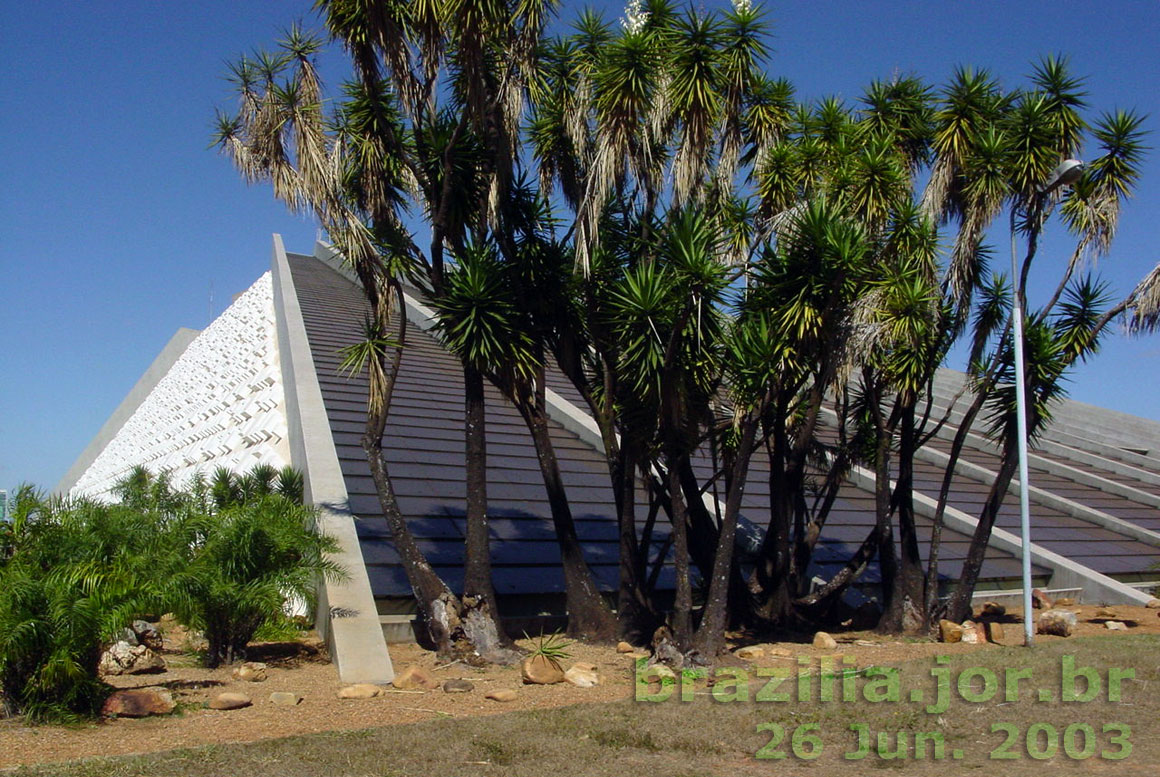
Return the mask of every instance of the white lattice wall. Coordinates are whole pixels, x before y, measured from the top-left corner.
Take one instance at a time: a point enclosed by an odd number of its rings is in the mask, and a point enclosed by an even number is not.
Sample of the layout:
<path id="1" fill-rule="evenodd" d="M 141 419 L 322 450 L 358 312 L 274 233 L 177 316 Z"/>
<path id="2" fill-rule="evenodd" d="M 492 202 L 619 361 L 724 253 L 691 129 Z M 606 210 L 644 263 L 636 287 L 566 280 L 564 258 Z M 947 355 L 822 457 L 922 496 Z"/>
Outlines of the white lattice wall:
<path id="1" fill-rule="evenodd" d="M 111 486 L 139 464 L 154 472 L 169 470 L 176 486 L 184 485 L 199 470 L 209 477 L 219 465 L 240 473 L 262 462 L 278 468 L 289 463 L 284 398 L 277 350 L 271 278 L 268 271 L 192 342 L 79 479 L 69 494 L 108 498 Z"/>

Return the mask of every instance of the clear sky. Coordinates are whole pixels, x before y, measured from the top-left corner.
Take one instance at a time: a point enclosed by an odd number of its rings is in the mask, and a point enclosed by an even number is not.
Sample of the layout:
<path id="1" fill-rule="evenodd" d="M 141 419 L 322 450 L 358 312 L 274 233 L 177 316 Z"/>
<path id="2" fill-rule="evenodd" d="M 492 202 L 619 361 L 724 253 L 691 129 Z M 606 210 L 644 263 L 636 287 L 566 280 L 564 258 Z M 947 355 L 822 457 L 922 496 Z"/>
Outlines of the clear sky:
<path id="1" fill-rule="evenodd" d="M 318 27 L 310 0 L 202 0 L 192 3 L 132 0 L 0 0 L 0 105 L 0 489 L 26 480 L 51 489 L 179 326 L 202 328 L 270 265 L 271 233 L 282 233 L 288 250 L 308 252 L 316 231 L 310 220 L 288 214 L 265 187 L 246 187 L 225 159 L 208 149 L 214 105 L 228 105 L 228 86 L 221 77 L 227 60 L 271 41 L 296 18 Z M 1033 60 L 1050 52 L 1069 54 L 1075 72 L 1088 76 L 1089 100 L 1096 111 L 1133 107 L 1151 116 L 1148 127 L 1160 130 L 1160 4 L 1155 0 L 1107 2 L 956 1 L 764 3 L 772 24 L 774 52 L 767 69 L 794 82 L 802 99 L 837 94 L 853 102 L 872 79 L 914 73 L 938 84 L 960 63 L 991 68 L 1008 87 L 1022 84 Z M 1103 353 L 1073 375 L 1072 398 L 1160 420 L 1160 336 L 1133 340 L 1108 337 Z M 1137 196 L 1123 214 L 1118 240 L 1099 268 L 1121 296 L 1160 259 L 1160 152 L 1148 157 Z M 1039 264 L 1065 259 L 1070 249 L 1065 241 L 1047 240 Z M 343 75 L 341 56 L 333 54 L 322 68 L 332 84 Z M 570 19 L 583 4 L 564 2 L 559 16 Z M 621 6 L 598 2 L 615 18 Z M 1003 242 L 996 259 L 1008 260 Z"/>

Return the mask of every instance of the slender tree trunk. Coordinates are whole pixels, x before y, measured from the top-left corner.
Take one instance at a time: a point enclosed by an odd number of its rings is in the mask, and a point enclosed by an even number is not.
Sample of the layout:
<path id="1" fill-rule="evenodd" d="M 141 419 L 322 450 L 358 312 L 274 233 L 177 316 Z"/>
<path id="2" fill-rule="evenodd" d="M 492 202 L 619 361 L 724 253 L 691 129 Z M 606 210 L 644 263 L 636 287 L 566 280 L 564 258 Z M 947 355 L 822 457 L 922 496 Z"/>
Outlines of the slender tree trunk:
<path id="1" fill-rule="evenodd" d="M 984 561 L 992 529 L 1018 465 L 1018 453 L 1013 434 L 1009 434 L 1005 440 L 1000 467 L 981 514 L 957 584 L 947 608 L 947 617 L 960 622 L 970 616 L 972 596 Z"/>
<path id="2" fill-rule="evenodd" d="M 617 614 L 621 636 L 628 641 L 642 644 L 647 641 L 657 624 L 657 620 L 643 586 L 641 557 L 647 561 L 648 547 L 638 542 L 636 523 L 636 482 L 635 473 L 638 466 L 637 446 L 626 440 L 619 448 L 617 466 L 613 481 L 617 493 L 619 565 L 619 578 Z"/>
<path id="3" fill-rule="evenodd" d="M 979 392 L 958 427 L 949 453 L 950 457 L 944 472 L 934 516 L 926 577 L 926 594 L 925 609 L 929 623 L 934 621 L 941 613 L 938 597 L 939 585 L 939 558 L 944 515 L 948 504 L 955 473 L 955 469 L 970 430 L 978 413 L 984 405 L 986 392 Z"/>
<path id="4" fill-rule="evenodd" d="M 690 649 L 692 634 L 692 601 L 688 546 L 687 513 L 679 476 L 680 462 L 680 455 L 675 445 L 671 444 L 666 456 L 669 491 L 672 508 L 672 532 L 676 586 L 672 626 L 673 637 L 677 647 L 682 653 Z"/>
<path id="5" fill-rule="evenodd" d="M 891 491 L 890 438 L 878 402 L 878 398 L 875 394 L 873 401 L 877 437 L 875 456 L 875 492 L 876 530 L 878 537 L 878 547 L 883 613 L 888 612 L 892 606 L 897 572 L 897 558 L 894 543 L 891 516 Z M 878 629 L 882 629 L 881 622 Z"/>
<path id="6" fill-rule="evenodd" d="M 486 413 L 483 374 L 471 364 L 464 364 L 465 402 L 466 535 L 464 595 L 486 603 L 486 615 L 492 622 L 496 642 L 506 645 L 511 643 L 502 627 L 491 572 L 487 490 Z"/>
<path id="7" fill-rule="evenodd" d="M 786 468 L 788 442 L 785 427 L 785 404 L 783 399 L 779 404 L 772 420 L 767 443 L 770 462 L 769 484 L 770 496 L 770 521 L 762 548 L 761 556 L 752 576 L 750 588 L 756 595 L 753 613 L 759 623 L 766 626 L 790 622 L 795 618 L 792 603 L 794 598 L 790 590 L 791 546 L 790 532 L 793 508 L 793 497 Z"/>
<path id="8" fill-rule="evenodd" d="M 521 409 L 532 436 L 546 490 L 561 553 L 566 590 L 566 604 L 568 611 L 568 635 L 597 642 L 612 640 L 618 632 L 616 619 L 598 589 L 583 555 L 550 435 L 548 423 L 541 401 L 532 406 L 523 402 Z"/>
<path id="9" fill-rule="evenodd" d="M 894 489 L 893 506 L 898 518 L 901 553 L 898 568 L 894 577 L 889 609 L 885 611 L 879 626 L 880 631 L 914 634 L 923 633 L 928 623 L 923 606 L 925 581 L 914 516 L 913 497 L 914 460 L 917 440 L 915 425 L 915 408 L 913 398 L 902 399 L 898 461 L 898 475 Z"/>
<path id="10" fill-rule="evenodd" d="M 724 647 L 724 633 L 727 623 L 731 574 L 733 565 L 736 530 L 750 462 L 755 445 L 757 428 L 759 424 L 760 413 L 750 413 L 742 422 L 741 435 L 731 470 L 725 508 L 718 539 L 707 599 L 700 624 L 695 636 L 693 648 L 706 658 L 713 658 Z"/>

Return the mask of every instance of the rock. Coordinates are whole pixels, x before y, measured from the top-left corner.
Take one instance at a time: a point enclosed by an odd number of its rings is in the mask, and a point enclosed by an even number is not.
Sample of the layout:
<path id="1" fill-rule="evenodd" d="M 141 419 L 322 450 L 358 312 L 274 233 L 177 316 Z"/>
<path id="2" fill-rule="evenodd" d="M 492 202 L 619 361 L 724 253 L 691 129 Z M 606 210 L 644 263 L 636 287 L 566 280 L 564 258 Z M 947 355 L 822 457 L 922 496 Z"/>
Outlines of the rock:
<path id="1" fill-rule="evenodd" d="M 279 706 L 297 706 L 303 699 L 303 695 L 292 692 L 272 692 L 269 697 L 269 701 L 273 704 Z"/>
<path id="2" fill-rule="evenodd" d="M 361 683 L 344 687 L 338 691 L 338 699 L 362 700 L 374 698 L 382 694 L 382 690 L 379 686 L 367 683 Z"/>
<path id="3" fill-rule="evenodd" d="M 655 664 L 647 668 L 649 682 L 657 682 L 663 684 L 665 680 L 676 681 L 676 673 L 669 667 L 663 664 Z"/>
<path id="4" fill-rule="evenodd" d="M 134 647 L 138 646 L 140 644 L 134 631 L 130 627 L 125 627 L 118 632 L 117 635 L 116 642 L 124 642 Z"/>
<path id="5" fill-rule="evenodd" d="M 988 601 L 983 604 L 980 617 L 985 618 L 998 618 L 1006 615 L 1006 610 L 1005 606 L 993 601 Z"/>
<path id="6" fill-rule="evenodd" d="M 1128 626 L 1124 622 L 1112 620 L 1109 620 L 1104 623 L 1105 628 L 1108 630 L 1128 630 Z"/>
<path id="7" fill-rule="evenodd" d="M 1062 597 L 1055 600 L 1054 605 L 1056 607 L 1070 607 L 1077 606 L 1078 603 L 1076 599 L 1071 597 Z"/>
<path id="8" fill-rule="evenodd" d="M 542 655 L 534 655 L 524 659 L 521 663 L 521 676 L 525 684 L 557 684 L 565 681 L 565 673 L 557 661 Z"/>
<path id="9" fill-rule="evenodd" d="M 123 690 L 114 692 L 106 700 L 102 709 L 102 715 L 107 716 L 138 718 L 156 715 L 164 715 L 172 713 L 176 707 L 173 697 L 168 691 L 146 690 Z"/>
<path id="10" fill-rule="evenodd" d="M 1040 615 L 1037 622 L 1037 633 L 1067 637 L 1071 635 L 1077 624 L 1077 617 L 1072 611 L 1057 609 L 1048 609 Z"/>
<path id="11" fill-rule="evenodd" d="M 963 633 L 963 627 L 959 624 L 946 619 L 939 620 L 939 629 L 940 641 L 946 643 L 956 643 L 962 641 Z"/>
<path id="12" fill-rule="evenodd" d="M 621 641 L 617 643 L 616 649 L 618 653 L 630 653 L 634 652 L 634 648 L 629 642 Z"/>
<path id="13" fill-rule="evenodd" d="M 474 686 L 470 681 L 459 678 L 457 679 L 450 679 L 444 682 L 442 687 L 445 693 L 468 693 L 474 690 Z"/>
<path id="14" fill-rule="evenodd" d="M 1034 609 L 1050 610 L 1053 606 L 1053 602 L 1042 590 L 1035 588 L 1032 592 L 1032 605 Z"/>
<path id="15" fill-rule="evenodd" d="M 564 673 L 565 681 L 575 686 L 583 688 L 590 688 L 599 685 L 599 678 L 596 665 L 590 663 L 578 662 Z"/>
<path id="16" fill-rule="evenodd" d="M 963 623 L 961 627 L 962 630 L 960 640 L 964 644 L 984 644 L 986 641 L 986 635 L 984 630 L 981 625 L 969 620 Z"/>
<path id="17" fill-rule="evenodd" d="M 836 640 L 829 634 L 825 632 L 819 631 L 814 636 L 812 645 L 816 648 L 824 650 L 834 650 L 838 647 Z"/>
<path id="18" fill-rule="evenodd" d="M 422 667 L 413 664 L 406 667 L 403 671 L 396 675 L 392 683 L 395 688 L 403 690 L 432 690 L 438 688 L 440 683 L 432 674 Z"/>
<path id="19" fill-rule="evenodd" d="M 166 671 L 166 665 L 162 657 L 144 645 L 131 646 L 128 642 L 118 641 L 102 654 L 98 667 L 99 674 L 107 676 L 112 675 L 154 673 Z"/>
<path id="20" fill-rule="evenodd" d="M 1146 608 L 1151 609 L 1160 609 L 1160 599 L 1156 598 L 1151 598 L 1145 605 Z"/>
<path id="21" fill-rule="evenodd" d="M 745 646 L 734 651 L 734 655 L 745 660 L 756 660 L 764 657 L 765 652 L 760 646 Z"/>
<path id="22" fill-rule="evenodd" d="M 499 702 L 513 702 L 518 698 L 518 694 L 515 690 L 503 689 L 498 689 L 500 690 L 491 691 L 486 694 L 484 698 Z"/>
<path id="23" fill-rule="evenodd" d="M 1002 624 L 994 621 L 990 621 L 985 624 L 986 632 L 988 641 L 995 643 L 1001 643 L 1004 638 L 1004 632 Z"/>
<path id="24" fill-rule="evenodd" d="M 226 711 L 244 708 L 252 705 L 252 700 L 248 695 L 237 693 L 226 692 L 219 694 L 209 702 L 209 709 Z"/>
<path id="25" fill-rule="evenodd" d="M 266 664 L 258 662 L 245 662 L 233 670 L 232 675 L 234 680 L 246 682 L 264 682 L 267 678 Z"/>
<path id="26" fill-rule="evenodd" d="M 139 644 L 143 645 L 155 651 L 159 651 L 163 649 L 163 638 L 161 632 L 151 624 L 143 620 L 136 620 L 131 624 L 131 628 L 134 633 Z"/>
<path id="27" fill-rule="evenodd" d="M 1103 618 L 1114 619 L 1117 617 L 1117 613 L 1112 608 L 1098 608 L 1094 616 L 1097 618 Z"/>
<path id="28" fill-rule="evenodd" d="M 793 657 L 793 652 L 787 648 L 773 647 L 768 650 L 768 655 L 772 657 Z"/>
<path id="29" fill-rule="evenodd" d="M 652 640 L 652 660 L 670 666 L 679 668 L 683 666 L 685 656 L 673 640 L 673 636 L 670 629 L 663 624 L 654 633 Z"/>

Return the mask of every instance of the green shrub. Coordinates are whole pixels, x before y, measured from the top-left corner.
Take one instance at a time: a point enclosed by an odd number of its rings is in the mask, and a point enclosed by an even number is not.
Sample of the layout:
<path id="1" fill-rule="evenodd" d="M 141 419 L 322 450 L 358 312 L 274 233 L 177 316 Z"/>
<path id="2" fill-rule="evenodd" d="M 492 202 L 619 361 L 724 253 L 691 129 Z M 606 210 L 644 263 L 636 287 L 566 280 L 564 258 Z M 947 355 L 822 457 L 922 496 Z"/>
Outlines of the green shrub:
<path id="1" fill-rule="evenodd" d="M 344 571 L 326 556 L 339 550 L 335 541 L 316 530 L 316 512 L 276 493 L 268 493 L 209 513 L 189 514 L 172 527 L 177 556 L 166 592 L 166 599 L 177 618 L 188 626 L 202 630 L 209 644 L 207 662 L 210 667 L 243 659 L 246 647 L 260 627 L 280 618 L 289 599 L 312 603 L 318 576 L 339 577 Z"/>
<path id="2" fill-rule="evenodd" d="M 9 708 L 34 720 L 66 720 L 96 714 L 108 690 L 96 675 L 103 643 L 138 614 L 158 604 L 155 572 L 150 565 L 160 552 L 162 538 L 154 515 L 122 506 L 111 506 L 84 500 L 71 501 L 49 500 L 31 490 L 21 489 L 9 537 L 11 554 L 0 570 L 0 689 Z"/>

